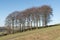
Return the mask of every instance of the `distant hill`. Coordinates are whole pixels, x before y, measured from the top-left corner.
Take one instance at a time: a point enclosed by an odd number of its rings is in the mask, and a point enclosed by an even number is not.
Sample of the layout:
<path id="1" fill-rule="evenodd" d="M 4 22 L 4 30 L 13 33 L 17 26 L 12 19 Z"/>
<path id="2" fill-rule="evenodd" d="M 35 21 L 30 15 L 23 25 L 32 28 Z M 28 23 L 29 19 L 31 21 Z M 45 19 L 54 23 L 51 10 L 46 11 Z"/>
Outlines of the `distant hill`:
<path id="1" fill-rule="evenodd" d="M 0 27 L 0 32 L 2 32 L 6 30 L 6 28 L 4 27 Z"/>

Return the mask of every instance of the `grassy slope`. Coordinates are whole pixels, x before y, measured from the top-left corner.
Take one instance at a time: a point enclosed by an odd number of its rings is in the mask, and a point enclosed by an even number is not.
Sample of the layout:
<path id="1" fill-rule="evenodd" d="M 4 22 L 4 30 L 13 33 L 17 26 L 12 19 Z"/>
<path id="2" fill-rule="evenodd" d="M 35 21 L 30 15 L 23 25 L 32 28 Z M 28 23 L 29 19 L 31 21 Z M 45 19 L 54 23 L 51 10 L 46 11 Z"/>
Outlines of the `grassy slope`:
<path id="1" fill-rule="evenodd" d="M 20 33 L 12 34 L 2 37 L 0 37 L 0 40 L 60 40 L 60 26 L 53 26 L 55 27 L 51 27 L 39 29 L 28 31 Z"/>

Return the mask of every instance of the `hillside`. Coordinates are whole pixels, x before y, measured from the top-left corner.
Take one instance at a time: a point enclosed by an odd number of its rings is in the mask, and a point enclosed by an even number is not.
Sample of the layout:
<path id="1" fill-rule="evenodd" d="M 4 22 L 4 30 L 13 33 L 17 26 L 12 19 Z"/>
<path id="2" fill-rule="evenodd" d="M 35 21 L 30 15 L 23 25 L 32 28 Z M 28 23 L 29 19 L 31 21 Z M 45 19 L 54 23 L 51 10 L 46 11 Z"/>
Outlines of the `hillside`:
<path id="1" fill-rule="evenodd" d="M 25 32 L 20 33 L 12 34 L 5 36 L 0 37 L 0 40 L 60 40 L 60 25 L 55 26 L 51 27 L 50 27 L 38 29 L 32 30 L 29 31 L 29 30 Z"/>

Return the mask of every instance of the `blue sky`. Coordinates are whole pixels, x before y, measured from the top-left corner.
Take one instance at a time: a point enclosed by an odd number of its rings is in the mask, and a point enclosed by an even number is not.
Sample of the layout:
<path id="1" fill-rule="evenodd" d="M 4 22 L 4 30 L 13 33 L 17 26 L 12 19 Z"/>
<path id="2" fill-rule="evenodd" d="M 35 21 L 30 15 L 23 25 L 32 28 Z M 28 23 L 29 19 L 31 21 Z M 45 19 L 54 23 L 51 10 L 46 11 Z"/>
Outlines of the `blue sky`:
<path id="1" fill-rule="evenodd" d="M 4 26 L 5 22 L 5 18 L 11 13 L 14 11 L 20 11 L 24 10 L 28 8 L 34 7 L 38 7 L 44 5 L 50 5 L 52 7 L 54 16 L 50 19 L 53 21 L 49 23 L 52 24 L 60 23 L 60 0 L 0 0 L 0 26 Z"/>

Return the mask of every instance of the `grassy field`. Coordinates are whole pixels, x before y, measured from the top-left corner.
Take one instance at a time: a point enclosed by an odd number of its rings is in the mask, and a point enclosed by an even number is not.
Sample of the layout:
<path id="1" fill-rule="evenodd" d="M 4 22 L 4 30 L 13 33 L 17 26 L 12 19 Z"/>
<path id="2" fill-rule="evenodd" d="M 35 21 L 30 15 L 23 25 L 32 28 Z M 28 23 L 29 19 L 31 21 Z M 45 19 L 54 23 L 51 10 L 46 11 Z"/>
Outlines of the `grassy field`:
<path id="1" fill-rule="evenodd" d="M 60 26 L 54 26 L 52 27 L 43 28 L 39 29 L 31 30 L 29 32 L 29 30 L 25 32 L 12 34 L 5 36 L 0 37 L 0 40 L 60 40 Z"/>

